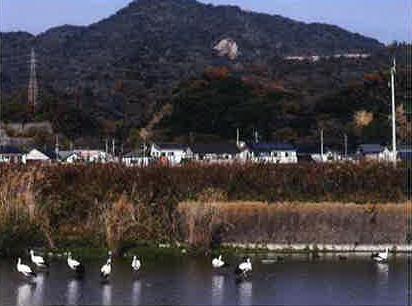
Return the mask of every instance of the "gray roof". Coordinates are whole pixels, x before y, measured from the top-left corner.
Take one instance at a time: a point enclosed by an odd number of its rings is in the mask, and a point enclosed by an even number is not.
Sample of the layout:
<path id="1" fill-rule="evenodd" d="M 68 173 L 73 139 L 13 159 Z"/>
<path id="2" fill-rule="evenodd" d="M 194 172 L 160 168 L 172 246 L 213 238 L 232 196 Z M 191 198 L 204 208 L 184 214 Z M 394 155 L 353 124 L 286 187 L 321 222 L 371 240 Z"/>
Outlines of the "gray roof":
<path id="1" fill-rule="evenodd" d="M 378 144 L 362 144 L 358 146 L 358 151 L 363 154 L 377 154 L 383 152 L 385 148 L 382 145 Z"/>
<path id="2" fill-rule="evenodd" d="M 320 145 L 306 144 L 308 145 L 299 145 L 297 149 L 297 153 L 300 154 L 320 154 L 321 152 L 321 150 Z M 328 147 L 324 147 L 324 153 L 330 152 L 334 152 L 335 151 Z"/>
<path id="3" fill-rule="evenodd" d="M 0 146 L 0 154 L 5 154 L 9 155 L 13 154 L 18 155 L 24 154 L 23 153 L 19 148 L 11 146 Z"/>
<path id="4" fill-rule="evenodd" d="M 59 151 L 59 158 L 64 159 L 68 158 L 69 157 L 74 154 L 77 154 L 73 151 Z"/>
<path id="5" fill-rule="evenodd" d="M 190 147 L 193 153 L 196 154 L 216 154 L 220 155 L 223 154 L 227 154 L 234 155 L 239 153 L 240 152 L 236 145 L 237 144 L 229 143 L 197 143 L 199 144 L 195 144 Z"/>
<path id="6" fill-rule="evenodd" d="M 162 150 L 185 150 L 189 148 L 189 146 L 185 144 L 167 143 L 154 143 L 154 145 L 157 149 Z"/>
<path id="7" fill-rule="evenodd" d="M 263 152 L 282 151 L 296 151 L 295 147 L 289 144 L 285 143 L 249 143 L 251 144 L 247 144 L 248 148 L 252 151 L 257 152 Z"/>

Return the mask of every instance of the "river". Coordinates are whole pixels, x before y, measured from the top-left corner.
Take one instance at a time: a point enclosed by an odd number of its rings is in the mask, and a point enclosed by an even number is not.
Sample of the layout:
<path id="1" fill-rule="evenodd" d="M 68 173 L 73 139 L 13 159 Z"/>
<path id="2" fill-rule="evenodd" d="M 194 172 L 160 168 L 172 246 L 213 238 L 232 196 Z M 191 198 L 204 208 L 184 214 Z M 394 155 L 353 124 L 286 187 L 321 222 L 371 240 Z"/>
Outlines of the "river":
<path id="1" fill-rule="evenodd" d="M 126 305 L 407 305 L 407 262 L 405 257 L 392 257 L 388 264 L 378 264 L 365 257 L 354 256 L 342 261 L 335 257 L 327 257 L 314 260 L 302 255 L 283 258 L 283 262 L 272 262 L 270 257 L 252 257 L 254 271 L 249 279 L 237 283 L 233 274 L 234 265 L 220 271 L 214 271 L 210 264 L 210 258 L 202 257 L 165 258 L 148 262 L 142 259 L 142 270 L 135 274 L 131 273 L 130 260 L 122 259 L 114 259 L 112 274 L 109 282 L 101 284 L 98 271 L 105 260 L 85 261 L 86 273 L 84 279 L 76 279 L 67 267 L 64 259 L 53 259 L 48 273 L 39 273 L 34 283 L 28 282 L 15 271 L 15 262 L 10 260 L 0 260 L 0 305 Z M 28 258 L 24 258 L 23 262 L 28 263 Z"/>

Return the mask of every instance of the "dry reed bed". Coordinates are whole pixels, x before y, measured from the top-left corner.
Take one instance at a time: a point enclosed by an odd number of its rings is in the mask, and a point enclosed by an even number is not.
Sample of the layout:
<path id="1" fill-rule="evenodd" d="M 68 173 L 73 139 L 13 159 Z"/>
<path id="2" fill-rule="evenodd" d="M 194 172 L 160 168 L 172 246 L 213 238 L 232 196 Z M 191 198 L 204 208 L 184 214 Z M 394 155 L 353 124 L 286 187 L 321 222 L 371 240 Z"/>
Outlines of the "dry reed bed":
<path id="1" fill-rule="evenodd" d="M 8 165 L 0 165 L 0 251 L 8 248 L 25 247 L 29 244 L 45 245 L 51 248 L 64 246 L 69 243 L 109 247 L 116 252 L 125 246 L 141 240 L 158 241 L 177 241 L 188 238 L 182 229 L 186 226 L 177 204 L 186 201 L 209 201 L 314 202 L 400 203 L 405 200 L 404 187 L 406 170 L 400 167 L 395 169 L 390 166 L 377 164 L 301 165 L 236 165 L 191 165 L 175 168 L 161 167 L 143 168 L 128 168 L 118 165 L 58 165 L 31 167 Z M 244 205 L 238 213 L 223 210 L 217 215 L 201 209 L 192 212 L 192 219 L 201 222 L 192 224 L 192 233 L 196 233 L 195 229 L 214 224 L 210 230 L 202 234 L 193 234 L 189 240 L 195 245 L 206 245 L 224 239 L 243 241 L 252 238 L 257 240 L 298 241 L 314 240 L 322 227 L 338 231 L 339 235 L 325 231 L 324 239 L 339 240 L 382 241 L 399 229 L 392 226 L 383 232 L 380 222 L 383 213 L 378 214 L 378 225 L 369 222 L 370 214 L 356 214 L 356 218 L 336 204 L 332 204 L 335 211 L 342 210 L 337 218 L 332 213 L 332 209 L 324 210 L 319 224 L 315 223 L 311 213 L 314 206 L 307 207 L 303 204 L 294 210 L 278 205 L 268 208 L 265 214 L 260 206 Z M 347 235 L 339 234 L 343 223 L 358 230 L 360 237 L 355 236 L 355 230 Z M 271 209 L 280 209 L 274 218 L 270 213 Z M 220 214 L 230 221 L 219 222 Z M 368 231 L 372 225 L 379 229 L 373 232 Z M 326 222 L 330 214 L 333 221 Z"/>
<path id="2" fill-rule="evenodd" d="M 406 204 L 365 205 L 332 203 L 274 203 L 270 204 L 258 202 L 216 202 L 212 203 L 186 202 L 178 205 L 182 235 L 188 243 L 200 245 L 207 243 L 220 242 L 253 243 L 272 243 L 287 244 L 291 243 L 310 244 L 402 244 L 406 243 Z"/>

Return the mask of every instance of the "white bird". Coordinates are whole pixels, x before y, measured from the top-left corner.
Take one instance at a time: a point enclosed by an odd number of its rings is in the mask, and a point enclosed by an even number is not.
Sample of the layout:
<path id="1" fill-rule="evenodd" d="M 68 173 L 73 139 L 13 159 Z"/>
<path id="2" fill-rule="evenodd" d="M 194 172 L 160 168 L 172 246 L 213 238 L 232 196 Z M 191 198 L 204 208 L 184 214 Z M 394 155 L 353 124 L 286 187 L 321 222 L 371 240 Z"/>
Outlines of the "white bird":
<path id="1" fill-rule="evenodd" d="M 133 259 L 131 265 L 133 270 L 137 272 L 141 267 L 141 261 L 135 256 L 133 256 Z"/>
<path id="2" fill-rule="evenodd" d="M 380 262 L 386 262 L 388 260 L 389 254 L 389 248 L 386 248 L 385 252 L 381 252 L 376 254 L 373 254 L 372 257 L 375 261 Z"/>
<path id="3" fill-rule="evenodd" d="M 220 268 L 224 266 L 225 264 L 225 263 L 222 259 L 222 254 L 221 256 L 220 254 L 218 258 L 213 258 L 212 263 L 213 268 Z"/>
<path id="4" fill-rule="evenodd" d="M 17 267 L 17 271 L 24 275 L 26 277 L 36 277 L 36 273 L 32 271 L 32 269 L 27 265 L 21 263 L 21 258 L 18 258 Z"/>
<path id="5" fill-rule="evenodd" d="M 84 266 L 78 261 L 72 258 L 71 252 L 68 253 L 67 263 L 70 269 L 74 271 L 79 274 L 84 273 Z"/>
<path id="6" fill-rule="evenodd" d="M 110 276 L 111 270 L 111 257 L 109 254 L 109 257 L 106 263 L 102 266 L 100 272 L 101 270 L 101 277 L 105 279 L 106 279 Z"/>
<path id="7" fill-rule="evenodd" d="M 30 250 L 31 260 L 36 266 L 40 268 L 44 268 L 48 267 L 48 265 L 45 261 L 43 257 L 36 255 L 35 255 L 33 250 Z"/>
<path id="8" fill-rule="evenodd" d="M 235 271 L 236 274 L 246 276 L 247 274 L 248 273 L 252 271 L 252 264 L 250 260 L 250 258 L 245 258 L 247 259 L 240 263 Z"/>

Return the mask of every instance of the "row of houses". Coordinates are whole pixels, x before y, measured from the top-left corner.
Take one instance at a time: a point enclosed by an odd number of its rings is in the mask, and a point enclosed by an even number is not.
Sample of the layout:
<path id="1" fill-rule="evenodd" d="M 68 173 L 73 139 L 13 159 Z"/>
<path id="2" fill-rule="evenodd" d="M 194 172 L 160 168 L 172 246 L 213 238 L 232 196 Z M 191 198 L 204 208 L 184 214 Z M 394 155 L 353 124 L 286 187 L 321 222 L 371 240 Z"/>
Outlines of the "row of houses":
<path id="1" fill-rule="evenodd" d="M 9 163 L 21 163 L 25 164 L 30 163 L 50 163 L 58 161 L 66 163 L 86 162 L 87 163 L 106 163 L 115 161 L 115 159 L 109 154 L 103 151 L 97 150 L 81 150 L 63 151 L 49 150 L 45 149 L 43 150 L 35 148 L 28 151 L 24 151 L 12 146 L 0 146 L 0 162 Z"/>
<path id="2" fill-rule="evenodd" d="M 107 152 L 100 150 L 72 150 L 68 151 L 31 149 L 26 153 L 15 147 L 7 146 L 0 146 L 0 162 L 15 163 L 50 163 L 54 162 L 69 163 L 100 163 L 121 162 L 128 166 L 145 166 L 155 163 L 173 166 L 193 161 L 208 163 L 222 163 L 245 162 L 280 164 L 291 164 L 301 162 L 336 162 L 345 160 L 354 161 L 363 159 L 373 161 L 388 162 L 392 160 L 392 153 L 387 147 L 377 144 L 360 144 L 354 153 L 346 154 L 325 147 L 322 154 L 319 146 L 305 146 L 295 147 L 289 144 L 279 143 L 242 143 L 236 144 L 227 142 L 225 143 L 201 143 L 190 145 L 166 143 L 154 143 L 144 150 L 130 152 L 118 158 Z M 412 155 L 411 147 L 401 146 L 398 150 L 398 159 L 410 159 Z"/>
<path id="3" fill-rule="evenodd" d="M 227 143 L 199 143 L 191 145 L 164 143 L 153 143 L 148 151 L 143 151 L 131 152 L 122 157 L 122 162 L 129 166 L 136 165 L 147 165 L 154 162 L 159 162 L 164 164 L 175 165 L 181 164 L 190 161 L 196 161 L 206 163 L 220 163 L 243 162 L 267 163 L 280 164 L 291 164 L 301 162 L 324 162 L 357 161 L 362 160 L 384 162 L 388 162 L 392 161 L 392 152 L 388 147 L 378 144 L 361 144 L 352 152 L 346 152 L 345 154 L 327 147 L 321 152 L 320 146 L 302 146 L 296 147 L 290 144 L 282 143 L 240 143 L 238 144 L 225 142 Z M 397 153 L 398 160 L 412 159 L 412 147 L 404 145 L 398 148 Z"/>

